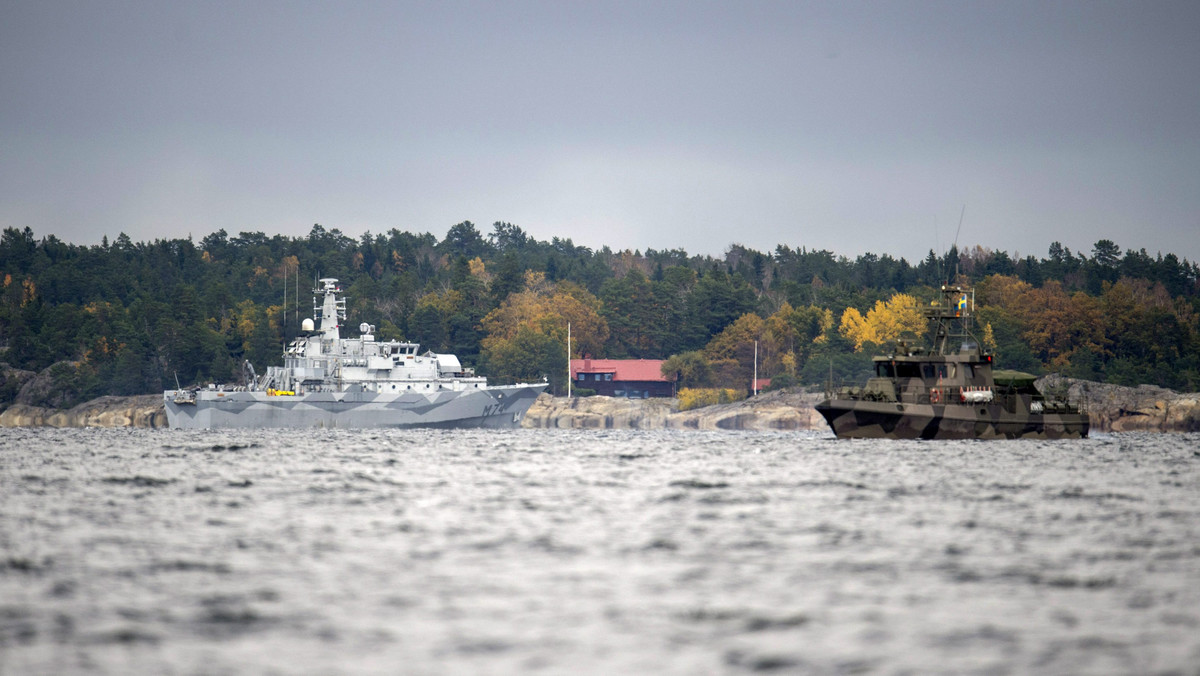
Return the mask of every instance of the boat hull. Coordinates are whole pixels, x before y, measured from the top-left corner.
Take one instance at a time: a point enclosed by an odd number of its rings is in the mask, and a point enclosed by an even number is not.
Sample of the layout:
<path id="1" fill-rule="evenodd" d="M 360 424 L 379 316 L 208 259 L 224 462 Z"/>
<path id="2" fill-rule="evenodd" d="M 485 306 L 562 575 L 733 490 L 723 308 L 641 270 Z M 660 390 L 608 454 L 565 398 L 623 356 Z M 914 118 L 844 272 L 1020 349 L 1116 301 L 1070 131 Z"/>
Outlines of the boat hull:
<path id="1" fill-rule="evenodd" d="M 363 392 L 313 393 L 302 395 L 273 395 L 263 392 L 227 392 L 204 390 L 195 393 L 194 403 L 176 403 L 176 392 L 164 392 L 164 403 L 169 427 L 179 429 L 276 428 L 507 428 L 519 427 L 521 419 L 546 385 L 529 385 L 499 386 L 459 391 L 447 390 L 426 393 L 408 392 L 400 394 L 367 393 Z"/>
<path id="2" fill-rule="evenodd" d="M 1017 439 L 1021 438 L 1052 439 L 1087 437 L 1090 425 L 1087 414 L 1075 412 L 1049 412 L 1038 414 L 1023 413 L 1019 415 L 1007 412 L 1000 404 L 957 404 L 941 405 L 833 399 L 820 402 L 816 407 L 838 438 L 899 439 Z"/>

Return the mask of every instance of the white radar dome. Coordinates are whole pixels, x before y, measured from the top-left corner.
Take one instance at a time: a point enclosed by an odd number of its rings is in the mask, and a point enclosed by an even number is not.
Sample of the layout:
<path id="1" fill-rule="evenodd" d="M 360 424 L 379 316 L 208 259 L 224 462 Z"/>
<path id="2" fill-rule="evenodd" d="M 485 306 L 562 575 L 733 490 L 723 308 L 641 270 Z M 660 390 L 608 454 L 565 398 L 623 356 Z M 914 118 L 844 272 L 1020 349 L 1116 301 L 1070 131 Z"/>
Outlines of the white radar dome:
<path id="1" fill-rule="evenodd" d="M 302 322 L 302 330 L 310 332 L 314 330 L 315 327 L 313 319 L 309 318 L 305 318 Z"/>

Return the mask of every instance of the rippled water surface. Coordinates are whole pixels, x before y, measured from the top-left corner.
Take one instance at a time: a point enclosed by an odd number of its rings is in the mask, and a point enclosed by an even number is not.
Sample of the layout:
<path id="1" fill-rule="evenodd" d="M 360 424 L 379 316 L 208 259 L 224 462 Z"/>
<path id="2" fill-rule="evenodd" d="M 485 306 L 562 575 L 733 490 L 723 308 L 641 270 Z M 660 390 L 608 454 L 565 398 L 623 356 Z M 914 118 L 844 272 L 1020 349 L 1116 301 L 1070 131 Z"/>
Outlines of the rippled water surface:
<path id="1" fill-rule="evenodd" d="M 0 674 L 104 673 L 713 674 L 764 673 L 1199 674 L 1200 665 L 1200 435 L 1120 435 L 1065 442 L 849 442 L 793 433 L 540 431 L 482 432 L 215 432 L 0 429 Z"/>

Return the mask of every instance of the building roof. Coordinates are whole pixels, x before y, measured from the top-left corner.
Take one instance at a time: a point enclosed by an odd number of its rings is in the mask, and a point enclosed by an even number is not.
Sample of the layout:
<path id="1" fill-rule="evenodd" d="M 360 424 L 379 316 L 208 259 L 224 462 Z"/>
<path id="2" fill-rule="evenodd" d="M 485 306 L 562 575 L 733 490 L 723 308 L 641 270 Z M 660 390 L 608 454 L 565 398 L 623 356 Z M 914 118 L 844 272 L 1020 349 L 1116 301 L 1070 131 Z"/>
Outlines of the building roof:
<path id="1" fill-rule="evenodd" d="M 664 360 L 640 359 L 572 359 L 570 363 L 571 378 L 576 380 L 578 373 L 614 373 L 613 381 L 655 381 L 666 382 L 667 378 L 663 377 L 661 370 Z"/>

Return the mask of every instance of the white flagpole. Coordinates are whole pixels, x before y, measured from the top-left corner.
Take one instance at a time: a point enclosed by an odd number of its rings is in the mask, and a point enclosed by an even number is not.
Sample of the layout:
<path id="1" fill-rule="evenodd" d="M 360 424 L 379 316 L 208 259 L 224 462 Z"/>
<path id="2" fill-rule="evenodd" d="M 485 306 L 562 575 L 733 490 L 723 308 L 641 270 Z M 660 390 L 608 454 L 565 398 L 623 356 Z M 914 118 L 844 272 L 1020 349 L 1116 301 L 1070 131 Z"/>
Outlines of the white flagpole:
<path id="1" fill-rule="evenodd" d="M 758 342 L 756 339 L 755 344 L 754 361 L 754 378 L 752 384 L 752 390 L 755 396 L 756 396 L 758 392 L 757 387 L 757 368 L 758 346 Z"/>
<path id="2" fill-rule="evenodd" d="M 567 398 L 571 398 L 571 380 L 572 376 L 570 364 L 571 358 L 571 323 L 568 322 L 567 359 L 568 363 Z"/>

